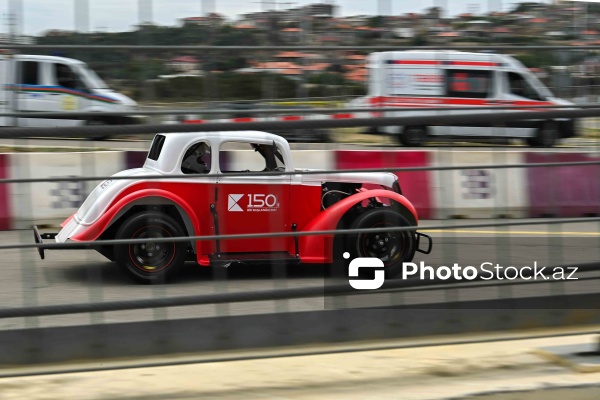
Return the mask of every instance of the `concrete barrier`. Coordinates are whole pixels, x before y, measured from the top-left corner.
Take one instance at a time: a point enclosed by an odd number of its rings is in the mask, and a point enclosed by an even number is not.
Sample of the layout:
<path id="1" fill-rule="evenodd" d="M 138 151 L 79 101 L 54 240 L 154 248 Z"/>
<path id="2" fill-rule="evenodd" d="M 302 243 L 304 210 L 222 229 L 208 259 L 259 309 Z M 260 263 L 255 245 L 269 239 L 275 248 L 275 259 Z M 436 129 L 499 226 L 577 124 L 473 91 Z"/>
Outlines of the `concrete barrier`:
<path id="1" fill-rule="evenodd" d="M 18 183 L 10 184 L 10 205 L 13 229 L 29 229 L 33 224 L 44 225 L 56 225 L 76 211 L 91 191 L 100 182 L 96 181 L 53 181 L 49 182 Z M 10 163 L 10 178 L 16 179 L 21 178 L 27 179 L 44 178 L 63 178 L 87 176 L 108 176 L 124 169 L 123 152 L 100 152 L 74 153 L 14 153 L 9 155 Z"/>
<path id="2" fill-rule="evenodd" d="M 531 168 L 527 170 L 529 203 L 528 216 L 533 217 L 571 217 L 594 216 L 600 215 L 600 165 L 592 165 L 588 166 L 581 166 L 547 167 Z M 526 163 L 542 163 L 599 161 L 600 157 L 581 153 L 554 153 L 550 154 L 534 153 L 526 153 Z"/>
<path id="3" fill-rule="evenodd" d="M 364 151 L 342 150 L 335 153 L 335 167 L 340 170 L 347 169 L 391 168 L 412 167 L 426 167 L 430 165 L 431 153 L 426 151 Z M 434 211 L 432 206 L 431 181 L 432 171 L 409 171 L 395 173 L 399 178 L 402 192 L 413 204 L 418 212 L 419 218 L 424 219 L 429 219 L 433 217 Z"/>
<path id="4" fill-rule="evenodd" d="M 525 155 L 520 152 L 468 151 L 438 151 L 433 154 L 433 166 L 472 166 L 474 169 L 459 170 L 435 171 L 432 190 L 434 195 L 434 218 L 438 219 L 453 218 L 522 218 L 526 216 L 528 207 L 526 172 L 522 168 L 508 169 L 480 169 L 477 165 L 504 164 L 513 164 L 524 163 Z"/>
<path id="5" fill-rule="evenodd" d="M 127 151 L 125 155 L 125 169 L 141 168 L 146 160 L 147 155 L 148 151 Z"/>

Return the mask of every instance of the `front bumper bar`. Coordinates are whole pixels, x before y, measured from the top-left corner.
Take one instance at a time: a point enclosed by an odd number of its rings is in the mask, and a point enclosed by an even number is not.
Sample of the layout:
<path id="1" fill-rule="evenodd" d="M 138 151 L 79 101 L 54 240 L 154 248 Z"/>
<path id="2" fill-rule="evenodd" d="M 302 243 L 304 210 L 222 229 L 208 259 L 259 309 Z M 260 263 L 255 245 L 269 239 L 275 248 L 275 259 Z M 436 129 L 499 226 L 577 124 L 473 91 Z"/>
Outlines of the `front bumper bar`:
<path id="1" fill-rule="evenodd" d="M 417 247 L 416 251 L 417 251 L 424 254 L 430 254 L 432 249 L 432 238 L 428 235 L 418 232 L 416 232 L 417 243 L 416 246 Z M 426 249 L 421 249 L 420 247 L 422 239 L 422 238 L 426 239 L 428 243 L 426 244 L 428 245 Z"/>

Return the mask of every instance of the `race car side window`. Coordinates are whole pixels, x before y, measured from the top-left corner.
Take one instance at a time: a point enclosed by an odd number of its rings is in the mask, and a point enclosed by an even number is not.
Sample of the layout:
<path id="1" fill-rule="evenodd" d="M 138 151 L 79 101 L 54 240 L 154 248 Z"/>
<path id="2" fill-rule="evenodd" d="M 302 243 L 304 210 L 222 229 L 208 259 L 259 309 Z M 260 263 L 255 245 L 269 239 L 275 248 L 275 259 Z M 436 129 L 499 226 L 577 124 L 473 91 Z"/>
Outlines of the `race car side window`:
<path id="1" fill-rule="evenodd" d="M 157 161 L 160 155 L 163 146 L 165 141 L 165 136 L 163 135 L 156 135 L 153 142 L 150 150 L 148 154 L 148 158 L 152 160 Z"/>
<path id="2" fill-rule="evenodd" d="M 210 172 L 211 168 L 211 149 L 209 144 L 205 142 L 198 142 L 189 147 L 184 155 L 181 166 L 181 171 L 185 174 L 206 174 Z"/>
<path id="3" fill-rule="evenodd" d="M 242 143 L 238 142 L 225 142 L 221 144 L 220 151 L 220 171 L 224 173 L 233 172 L 258 172 L 263 171 L 266 167 L 266 163 L 264 157 L 254 149 L 255 144 Z"/>

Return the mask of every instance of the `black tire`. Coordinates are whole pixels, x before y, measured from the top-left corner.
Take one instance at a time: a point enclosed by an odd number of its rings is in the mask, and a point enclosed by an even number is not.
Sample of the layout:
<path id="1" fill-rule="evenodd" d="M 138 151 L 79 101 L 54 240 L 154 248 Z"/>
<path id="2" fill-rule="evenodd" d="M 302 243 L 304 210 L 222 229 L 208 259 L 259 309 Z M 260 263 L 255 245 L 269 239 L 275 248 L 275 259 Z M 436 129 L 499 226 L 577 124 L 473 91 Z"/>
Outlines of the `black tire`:
<path id="1" fill-rule="evenodd" d="M 163 283 L 173 276 L 184 263 L 187 256 L 187 242 L 162 242 L 160 243 L 134 243 L 127 245 L 116 245 L 114 253 L 116 262 L 128 277 L 138 282 L 147 284 L 154 283 Z M 159 238 L 184 236 L 185 232 L 179 224 L 171 216 L 158 212 L 143 212 L 133 216 L 125 221 L 119 228 L 115 238 L 121 240 L 126 239 Z"/>
<path id="2" fill-rule="evenodd" d="M 547 147 L 545 148 L 553 147 L 556 143 L 559 137 L 559 127 L 557 122 L 553 121 L 544 121 L 538 129 L 537 134 L 535 138 L 535 146 L 540 147 Z"/>
<path id="3" fill-rule="evenodd" d="M 387 277 L 393 277 L 401 271 L 402 263 L 412 261 L 416 250 L 416 241 L 415 230 L 378 233 L 372 233 L 368 232 L 350 235 L 345 240 L 345 249 L 350 255 L 350 260 L 359 257 L 375 257 L 383 261 Z M 351 229 L 362 229 L 392 227 L 407 227 L 412 226 L 406 218 L 397 212 L 386 208 L 377 208 L 363 213 L 352 222 Z"/>
<path id="4" fill-rule="evenodd" d="M 538 147 L 538 142 L 536 137 L 530 137 L 525 139 L 526 143 L 531 147 Z"/>
<path id="5" fill-rule="evenodd" d="M 421 126 L 408 126 L 403 128 L 399 138 L 400 143 L 404 146 L 411 147 L 420 147 L 426 142 L 428 133 L 427 131 L 427 127 Z"/>
<path id="6" fill-rule="evenodd" d="M 86 122 L 86 126 L 105 126 L 109 124 L 105 121 L 100 119 L 91 119 L 93 120 L 89 120 Z M 87 138 L 88 140 L 95 141 L 102 141 L 110 138 L 110 136 L 108 135 L 95 135 Z"/>

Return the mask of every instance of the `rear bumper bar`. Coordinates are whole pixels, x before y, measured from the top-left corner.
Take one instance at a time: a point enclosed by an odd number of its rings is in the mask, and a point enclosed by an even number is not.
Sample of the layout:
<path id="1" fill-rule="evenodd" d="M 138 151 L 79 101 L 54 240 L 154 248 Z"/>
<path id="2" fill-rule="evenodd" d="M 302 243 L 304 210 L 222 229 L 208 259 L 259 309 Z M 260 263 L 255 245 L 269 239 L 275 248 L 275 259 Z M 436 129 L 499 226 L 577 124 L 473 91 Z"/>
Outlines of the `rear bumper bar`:
<path id="1" fill-rule="evenodd" d="M 52 247 L 44 247 L 43 244 L 44 244 L 43 240 L 54 240 L 58 233 L 42 233 L 41 235 L 37 227 L 38 226 L 33 226 L 33 231 L 35 243 L 38 244 L 37 249 L 41 259 L 44 260 L 45 258 L 45 250 L 50 249 L 60 249 L 64 250 L 83 249 L 89 249 L 91 246 L 82 245 L 80 246 L 69 244 L 62 246 L 58 244 L 53 244 Z"/>

